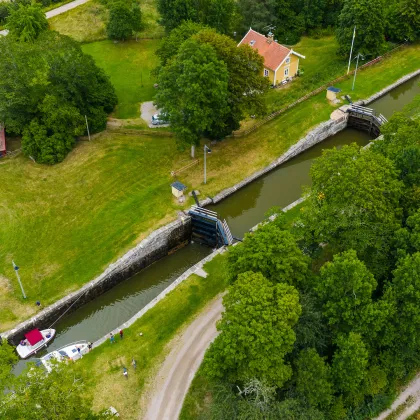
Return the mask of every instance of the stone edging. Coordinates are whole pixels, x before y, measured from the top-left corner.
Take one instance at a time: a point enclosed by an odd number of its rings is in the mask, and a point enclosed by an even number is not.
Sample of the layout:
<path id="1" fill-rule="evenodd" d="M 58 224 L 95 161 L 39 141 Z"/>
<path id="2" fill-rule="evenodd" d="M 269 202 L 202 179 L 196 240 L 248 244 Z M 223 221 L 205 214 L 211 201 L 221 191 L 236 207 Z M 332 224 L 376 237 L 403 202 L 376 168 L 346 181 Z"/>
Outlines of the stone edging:
<path id="1" fill-rule="evenodd" d="M 151 301 L 147 305 L 119 327 L 110 332 L 117 335 L 120 329 L 124 329 L 129 327 L 136 321 L 152 308 L 159 302 L 169 293 L 175 289 L 178 285 L 204 266 L 204 264 L 212 260 L 216 256 L 224 252 L 226 247 L 222 247 L 213 252 L 202 260 L 191 267 L 187 270 L 156 297 Z M 109 332 L 108 334 L 99 339 L 93 343 L 93 347 L 98 347 L 109 339 Z"/>
<path id="2" fill-rule="evenodd" d="M 74 310 L 101 294 L 123 280 L 132 276 L 152 263 L 167 255 L 169 250 L 175 247 L 184 241 L 190 239 L 191 223 L 191 218 L 183 214 L 180 218 L 154 231 L 137 245 L 125 254 L 115 262 L 111 264 L 97 277 L 86 284 L 76 291 L 69 294 L 41 311 L 31 318 L 19 324 L 12 329 L 1 334 L 1 336 L 13 342 L 17 336 L 33 328 L 41 328 L 49 326 L 70 309 Z"/>
<path id="3" fill-rule="evenodd" d="M 378 92 L 368 98 L 367 99 L 358 101 L 357 103 L 361 105 L 365 105 L 369 104 L 387 93 L 400 85 L 417 76 L 420 75 L 420 69 L 417 70 L 401 78 L 394 83 L 390 85 Z"/>
<path id="4" fill-rule="evenodd" d="M 312 130 L 304 137 L 292 146 L 283 154 L 266 167 L 254 173 L 232 187 L 226 189 L 221 192 L 211 199 L 207 199 L 199 204 L 204 205 L 209 204 L 209 201 L 215 204 L 219 202 L 235 192 L 276 168 L 280 165 L 320 142 L 346 128 L 348 115 L 346 114 L 338 120 L 329 120 L 321 123 Z"/>

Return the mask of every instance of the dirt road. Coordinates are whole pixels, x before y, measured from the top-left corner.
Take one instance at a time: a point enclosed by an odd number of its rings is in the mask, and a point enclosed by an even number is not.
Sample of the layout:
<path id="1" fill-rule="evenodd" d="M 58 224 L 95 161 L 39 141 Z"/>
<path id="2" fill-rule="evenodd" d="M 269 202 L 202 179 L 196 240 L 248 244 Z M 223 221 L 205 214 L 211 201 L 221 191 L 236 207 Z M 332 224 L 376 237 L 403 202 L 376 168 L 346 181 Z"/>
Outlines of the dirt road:
<path id="1" fill-rule="evenodd" d="M 203 310 L 203 311 L 187 328 L 181 335 L 165 360 L 162 366 L 157 374 L 156 379 L 152 387 L 152 392 L 145 415 L 142 419 L 149 420 L 177 420 L 181 411 L 184 399 L 196 372 L 201 364 L 205 351 L 218 334 L 216 327 L 216 321 L 220 318 L 223 309 L 222 302 L 222 298 L 219 297 Z"/>
<path id="2" fill-rule="evenodd" d="M 399 420 L 404 420 L 417 411 L 420 407 L 420 375 L 417 375 L 415 379 L 411 381 L 408 385 L 400 394 L 394 402 L 389 409 L 381 413 L 375 420 L 384 420 L 394 412 L 397 408 L 405 403 L 410 398 L 405 409 L 396 417 Z"/>

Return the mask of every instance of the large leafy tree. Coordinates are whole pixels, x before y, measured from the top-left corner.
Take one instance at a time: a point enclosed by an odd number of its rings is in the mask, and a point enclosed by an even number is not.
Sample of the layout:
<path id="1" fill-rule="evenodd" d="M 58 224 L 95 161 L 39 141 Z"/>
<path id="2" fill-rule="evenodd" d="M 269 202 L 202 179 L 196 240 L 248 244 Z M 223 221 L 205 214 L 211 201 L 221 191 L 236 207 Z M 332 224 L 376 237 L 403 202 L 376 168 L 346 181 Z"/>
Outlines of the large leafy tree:
<path id="1" fill-rule="evenodd" d="M 388 123 L 381 128 L 383 139 L 374 143 L 373 150 L 377 151 L 393 161 L 394 165 L 399 171 L 399 177 L 404 183 L 405 187 L 401 196 L 401 202 L 407 216 L 420 207 L 420 173 L 418 169 L 420 166 L 420 144 L 418 134 L 420 130 L 420 120 L 411 118 L 401 113 L 395 113 Z"/>
<path id="2" fill-rule="evenodd" d="M 362 385 L 367 375 L 367 369 L 369 357 L 368 351 L 360 335 L 352 332 L 350 334 L 341 336 L 337 339 L 337 349 L 333 357 L 332 368 L 332 372 L 336 387 L 343 393 L 348 401 L 358 401 L 362 392 Z"/>
<path id="3" fill-rule="evenodd" d="M 415 41 L 420 39 L 420 0 L 396 0 L 398 1 L 391 2 L 388 8 L 386 18 L 386 33 L 388 38 L 398 41 L 404 41 L 406 40 Z"/>
<path id="4" fill-rule="evenodd" d="M 233 30 L 234 21 L 235 17 L 235 0 L 203 0 L 199 15 L 200 15 L 200 22 L 216 29 L 219 33 L 226 34 L 231 34 Z"/>
<path id="5" fill-rule="evenodd" d="M 106 27 L 108 38 L 118 40 L 126 40 L 132 36 L 133 32 L 141 30 L 141 11 L 138 5 L 134 3 L 131 8 L 125 1 L 119 1 L 115 3 L 111 3 L 110 8 L 109 20 Z"/>
<path id="6" fill-rule="evenodd" d="M 407 371 L 417 364 L 420 346 L 420 317 L 418 309 L 420 302 L 420 253 L 417 252 L 412 255 L 408 255 L 401 260 L 397 268 L 394 272 L 394 276 L 392 281 L 387 288 L 384 295 L 384 299 L 394 307 L 393 316 L 390 315 L 382 341 L 388 345 L 391 358 L 393 364 L 406 367 Z"/>
<path id="7" fill-rule="evenodd" d="M 9 35 L 21 42 L 33 42 L 39 35 L 42 32 L 48 28 L 48 22 L 40 4 L 34 2 L 26 5 L 20 3 L 15 7 L 10 7 L 10 14 L 6 20 L 6 27 L 9 31 Z"/>
<path id="8" fill-rule="evenodd" d="M 239 381 L 245 381 L 250 378 L 257 378 L 280 387 L 292 376 L 292 369 L 284 360 L 286 355 L 292 350 L 295 339 L 293 328 L 297 321 L 301 312 L 298 293 L 294 287 L 282 283 L 274 285 L 259 273 L 247 272 L 239 275 L 237 281 L 229 287 L 228 293 L 224 296 L 223 301 L 225 309 L 218 327 L 220 334 L 212 344 L 206 355 L 205 371 L 212 377 L 222 377 L 226 375 L 230 380 Z"/>
<path id="9" fill-rule="evenodd" d="M 331 404 L 332 400 L 333 390 L 331 372 L 331 368 L 322 357 L 321 358 L 315 349 L 308 349 L 301 352 L 296 362 L 296 387 L 298 392 L 308 401 L 311 406 L 316 407 L 326 408 Z"/>
<path id="10" fill-rule="evenodd" d="M 191 22 L 186 22 L 173 30 L 157 53 L 161 59 L 162 67 L 157 70 L 159 74 L 167 64 L 169 60 L 175 56 L 185 41 L 191 37 L 211 46 L 216 53 L 218 59 L 226 64 L 228 75 L 227 97 L 229 112 L 215 120 L 207 130 L 205 135 L 214 139 L 220 139 L 229 134 L 240 126 L 240 122 L 246 115 L 259 114 L 264 111 L 265 107 L 262 95 L 268 88 L 269 84 L 266 78 L 262 77 L 263 59 L 258 53 L 248 46 L 237 47 L 236 43 L 228 37 L 220 34 L 213 30 Z"/>
<path id="11" fill-rule="evenodd" d="M 344 5 L 340 14 L 336 33 L 338 42 L 340 47 L 339 49 L 340 53 L 347 56 L 349 54 L 351 46 L 354 26 L 356 26 L 356 35 L 353 52 L 360 53 L 371 57 L 375 57 L 381 54 L 384 49 L 385 37 L 385 22 L 384 5 L 382 0 L 345 0 Z"/>
<path id="12" fill-rule="evenodd" d="M 197 1 L 193 0 L 157 0 L 157 6 L 158 10 L 161 16 L 161 21 L 163 25 L 169 31 L 179 26 L 182 22 L 190 20 L 191 21 L 198 22 L 198 14 Z"/>
<path id="13" fill-rule="evenodd" d="M 265 0 L 257 2 L 253 0 L 238 0 L 238 10 L 242 18 L 241 28 L 244 33 L 251 27 L 261 33 L 268 25 L 277 25 L 277 0 Z"/>
<path id="14" fill-rule="evenodd" d="M 265 277 L 273 282 L 280 282 L 289 284 L 299 288 L 304 287 L 307 283 L 309 271 L 309 258 L 303 254 L 297 245 L 295 239 L 289 231 L 283 230 L 274 223 L 267 223 L 252 234 L 247 234 L 244 239 L 243 243 L 230 249 L 229 254 L 229 268 L 232 278 L 241 273 L 248 271 L 253 271 L 262 273 Z"/>
<path id="15" fill-rule="evenodd" d="M 91 132 L 96 132 L 105 128 L 107 115 L 115 106 L 117 99 L 113 88 L 104 72 L 97 67 L 90 56 L 83 54 L 79 44 L 69 38 L 50 31 L 44 31 L 33 44 L 16 42 L 11 37 L 1 37 L 0 42 L 0 73 L 4 76 L 0 77 L 0 95 L 8 101 L 0 101 L 0 119 L 10 133 L 23 134 L 23 148 L 26 153 L 37 158 L 39 162 L 52 163 L 62 160 L 73 144 L 77 135 L 83 134 L 85 125 L 81 122 L 87 117 Z"/>
<path id="16" fill-rule="evenodd" d="M 159 89 L 155 99 L 156 105 L 169 115 L 170 122 L 180 144 L 198 145 L 202 135 L 212 127 L 224 124 L 225 115 L 229 112 L 228 97 L 228 75 L 226 64 L 217 58 L 216 52 L 210 45 L 204 44 L 194 39 L 189 39 L 183 43 L 178 53 L 159 73 Z"/>
<path id="17" fill-rule="evenodd" d="M 12 346 L 8 344 L 7 340 L 0 338 L 0 390 L 3 390 L 6 385 L 12 377 L 12 372 L 11 374 L 12 367 L 18 360 L 15 350 Z"/>
<path id="18" fill-rule="evenodd" d="M 11 382 L 11 386 L 13 390 L 13 394 L 0 393 L 0 417 L 6 419 L 24 419 L 31 418 L 37 420 L 49 420 L 60 419 L 64 420 L 83 419 L 89 420 L 110 418 L 111 416 L 104 414 L 94 414 L 91 410 L 91 400 L 86 397 L 86 386 L 82 379 L 68 365 L 61 365 L 46 375 L 44 370 L 32 367 L 26 370 Z"/>
<path id="19" fill-rule="evenodd" d="M 319 280 L 316 286 L 317 293 L 323 306 L 323 312 L 329 324 L 337 334 L 346 333 L 353 331 L 357 331 L 371 337 L 381 329 L 380 317 L 377 313 L 372 297 L 377 287 L 377 283 L 373 276 L 366 267 L 364 263 L 359 260 L 354 250 L 351 250 L 334 256 L 333 262 L 327 262 L 321 269 Z"/>
<path id="20" fill-rule="evenodd" d="M 334 253 L 355 248 L 359 257 L 375 276 L 385 276 L 390 270 L 390 244 L 394 231 L 401 226 L 401 210 L 399 205 L 403 184 L 398 178 L 398 173 L 391 160 L 369 149 L 365 150 L 354 144 L 340 149 L 325 150 L 321 158 L 316 159 L 311 168 L 311 177 L 313 182 L 308 200 L 302 215 L 302 228 L 308 244 L 328 243 Z"/>

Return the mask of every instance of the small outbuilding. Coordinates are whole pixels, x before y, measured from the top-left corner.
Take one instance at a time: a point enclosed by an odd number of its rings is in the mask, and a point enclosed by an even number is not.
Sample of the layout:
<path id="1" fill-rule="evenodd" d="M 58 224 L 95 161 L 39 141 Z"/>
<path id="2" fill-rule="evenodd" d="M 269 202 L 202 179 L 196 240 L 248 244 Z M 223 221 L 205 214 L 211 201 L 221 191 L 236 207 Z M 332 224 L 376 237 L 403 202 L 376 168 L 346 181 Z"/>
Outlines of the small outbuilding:
<path id="1" fill-rule="evenodd" d="M 179 198 L 183 196 L 184 195 L 184 191 L 188 188 L 185 185 L 178 181 L 175 181 L 175 182 L 171 184 L 172 190 L 172 194 L 177 198 Z"/>
<path id="2" fill-rule="evenodd" d="M 340 91 L 341 93 L 341 89 L 334 87 L 333 88 L 332 86 L 327 88 L 327 94 L 326 96 L 329 101 L 336 101 L 337 99 L 337 95 Z"/>

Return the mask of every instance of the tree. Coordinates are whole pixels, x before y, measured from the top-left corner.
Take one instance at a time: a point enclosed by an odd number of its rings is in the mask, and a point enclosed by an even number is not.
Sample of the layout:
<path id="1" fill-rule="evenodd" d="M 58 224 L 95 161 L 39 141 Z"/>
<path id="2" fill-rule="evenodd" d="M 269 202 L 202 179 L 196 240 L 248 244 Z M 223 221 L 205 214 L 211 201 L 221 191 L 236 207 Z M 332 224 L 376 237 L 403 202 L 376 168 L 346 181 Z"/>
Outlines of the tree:
<path id="1" fill-rule="evenodd" d="M 106 29 L 108 38 L 118 40 L 125 40 L 131 37 L 134 31 L 139 31 L 141 28 L 141 11 L 138 5 L 134 3 L 131 9 L 126 2 L 119 1 L 115 3 L 111 3 L 109 19 Z"/>
<path id="2" fill-rule="evenodd" d="M 361 391 L 361 386 L 365 378 L 366 378 L 369 354 L 359 334 L 351 332 L 351 334 L 340 336 L 337 341 L 338 348 L 334 353 L 332 365 L 332 373 L 337 389 L 343 392 L 348 400 L 353 400 L 359 398 Z"/>
<path id="3" fill-rule="evenodd" d="M 385 28 L 384 6 L 382 0 L 345 0 L 344 5 L 340 14 L 336 33 L 338 42 L 340 47 L 339 50 L 340 54 L 348 56 L 351 46 L 354 26 L 356 26 L 356 35 L 353 52 L 368 56 L 375 57 L 380 55 L 384 49 L 385 37 L 384 38 Z"/>
<path id="4" fill-rule="evenodd" d="M 194 0 L 157 0 L 157 8 L 161 17 L 161 22 L 168 32 L 169 31 L 175 28 L 185 21 L 191 21 L 198 22 L 198 13 L 197 2 Z"/>
<path id="5" fill-rule="evenodd" d="M 301 288 L 307 284 L 309 272 L 309 258 L 304 255 L 297 245 L 295 239 L 289 231 L 283 230 L 274 223 L 267 223 L 252 234 L 246 234 L 243 243 L 230 249 L 228 257 L 231 278 L 235 278 L 238 274 L 248 271 L 260 272 L 265 277 L 273 282 L 282 282 Z"/>
<path id="6" fill-rule="evenodd" d="M 308 401 L 311 406 L 326 408 L 331 404 L 332 400 L 333 389 L 331 379 L 330 365 L 326 364 L 324 359 L 320 357 L 315 349 L 307 349 L 300 352 L 299 356 L 296 362 L 296 383 L 297 391 Z"/>
<path id="7" fill-rule="evenodd" d="M 373 338 L 375 334 L 380 330 L 382 324 L 373 303 L 372 298 L 377 286 L 377 283 L 373 276 L 366 267 L 364 263 L 359 260 L 354 250 L 351 250 L 334 256 L 333 262 L 327 262 L 321 269 L 319 281 L 317 282 L 316 289 L 319 297 L 323 305 L 323 311 L 324 315 L 328 320 L 329 325 L 333 327 L 336 334 L 344 333 L 348 333 L 352 331 L 357 331 Z"/>
<path id="8" fill-rule="evenodd" d="M 252 377 L 262 380 L 269 385 L 281 386 L 292 376 L 292 369 L 284 360 L 285 356 L 292 350 L 295 339 L 293 328 L 297 321 L 301 312 L 298 292 L 291 286 L 282 283 L 275 285 L 271 283 L 259 273 L 247 272 L 239 275 L 237 281 L 229 287 L 228 292 L 223 299 L 225 310 L 217 327 L 221 333 L 212 344 L 206 354 L 205 371 L 212 377 L 225 377 L 234 381 L 245 381 Z"/>
<path id="9" fill-rule="evenodd" d="M 208 128 L 205 134 L 210 138 L 219 140 L 239 128 L 240 122 L 248 115 L 260 115 L 266 107 L 263 98 L 263 93 L 268 89 L 269 83 L 267 79 L 261 76 L 263 67 L 263 59 L 258 53 L 248 46 L 237 47 L 236 43 L 228 37 L 217 33 L 216 31 L 191 22 L 185 22 L 177 28 L 166 38 L 158 52 L 163 67 L 167 65 L 168 61 L 177 54 L 184 41 L 191 37 L 211 46 L 216 53 L 218 59 L 226 63 L 228 74 L 228 97 L 229 111 L 224 115 L 223 120 L 219 119 Z M 162 71 L 162 66 L 158 71 Z"/>
<path id="10" fill-rule="evenodd" d="M 75 141 L 75 137 L 84 133 L 85 127 L 85 122 L 77 108 L 70 104 L 61 102 L 54 96 L 50 95 L 46 95 L 43 102 L 39 108 L 42 113 L 41 119 L 34 118 L 28 127 L 24 130 L 22 138 L 22 148 L 24 153 L 34 158 L 37 162 L 51 164 L 61 162 L 72 148 Z"/>
<path id="11" fill-rule="evenodd" d="M 223 125 L 225 115 L 229 112 L 227 88 L 228 84 L 228 76 L 226 64 L 218 59 L 213 48 L 194 39 L 189 39 L 183 43 L 176 57 L 167 64 L 159 73 L 158 81 L 159 89 L 155 99 L 156 105 L 169 115 L 169 120 L 180 144 L 198 145 L 203 134 L 213 126 Z"/>
<path id="12" fill-rule="evenodd" d="M 44 31 L 32 44 L 17 42 L 8 36 L 0 38 L 0 74 L 0 96 L 9 100 L 0 102 L 0 119 L 11 133 L 24 134 L 23 147 L 25 153 L 44 162 L 51 163 L 61 161 L 72 147 L 77 136 L 85 132 L 85 115 L 88 120 L 91 133 L 104 129 L 106 125 L 107 113 L 111 112 L 117 101 L 115 92 L 106 74 L 95 65 L 93 58 L 83 53 L 78 43 L 56 32 Z"/>
<path id="13" fill-rule="evenodd" d="M 200 17 L 199 21 L 203 24 L 207 25 L 216 29 L 219 33 L 224 34 L 231 34 L 233 29 L 235 14 L 235 0 L 203 0 L 201 9 L 199 13 Z"/>
<path id="14" fill-rule="evenodd" d="M 0 417 L 11 419 L 23 419 L 30 418 L 38 420 L 44 419 L 48 420 L 59 419 L 65 420 L 82 419 L 92 420 L 109 418 L 111 417 L 104 414 L 96 415 L 92 413 L 90 408 L 91 402 L 86 396 L 85 385 L 81 379 L 68 365 L 60 365 L 47 375 L 42 369 L 31 367 L 23 372 L 19 377 L 14 380 L 13 387 L 13 394 L 0 393 Z"/>
<path id="15" fill-rule="evenodd" d="M 328 243 L 333 252 L 340 252 L 350 249 L 356 249 L 358 257 L 365 263 L 369 270 L 378 278 L 387 274 L 391 268 L 390 253 L 390 246 L 394 231 L 401 226 L 401 210 L 399 204 L 403 184 L 398 179 L 398 172 L 391 161 L 385 157 L 369 149 L 364 150 L 354 144 L 340 149 L 325 150 L 321 158 L 316 159 L 311 168 L 312 185 L 305 209 L 301 214 L 301 230 L 308 248 L 313 244 Z"/>
<path id="16" fill-rule="evenodd" d="M 10 382 L 12 375 L 11 371 L 13 366 L 18 360 L 18 358 L 13 347 L 9 345 L 6 339 L 0 337 L 0 389 L 3 390 L 6 384 Z"/>
<path id="17" fill-rule="evenodd" d="M 9 35 L 21 42 L 34 42 L 41 32 L 48 28 L 48 22 L 40 4 L 34 3 L 28 5 L 20 4 L 15 7 L 10 7 L 10 14 L 6 20 L 6 27 L 9 31 Z"/>
<path id="18" fill-rule="evenodd" d="M 277 0 L 265 0 L 256 2 L 252 0 L 238 0 L 238 9 L 239 13 L 242 17 L 242 21 L 241 28 L 244 33 L 251 27 L 257 31 L 261 32 L 269 25 L 277 25 Z"/>
<path id="19" fill-rule="evenodd" d="M 401 364 L 406 367 L 408 372 L 412 368 L 417 365 L 419 355 L 420 341 L 420 315 L 418 309 L 420 302 L 420 295 L 418 291 L 420 290 L 420 253 L 417 252 L 412 255 L 408 255 L 401 260 L 397 268 L 394 272 L 393 280 L 384 293 L 384 299 L 394 306 L 393 316 L 389 317 L 382 340 L 383 344 L 387 344 L 392 355 L 391 360 L 396 364 Z"/>
<path id="20" fill-rule="evenodd" d="M 420 39 L 420 4 L 419 0 L 399 0 L 389 4 L 388 11 L 386 18 L 386 34 L 390 39 L 402 42 L 408 40 L 414 42 Z"/>

